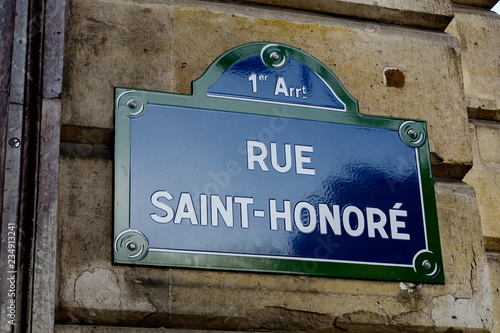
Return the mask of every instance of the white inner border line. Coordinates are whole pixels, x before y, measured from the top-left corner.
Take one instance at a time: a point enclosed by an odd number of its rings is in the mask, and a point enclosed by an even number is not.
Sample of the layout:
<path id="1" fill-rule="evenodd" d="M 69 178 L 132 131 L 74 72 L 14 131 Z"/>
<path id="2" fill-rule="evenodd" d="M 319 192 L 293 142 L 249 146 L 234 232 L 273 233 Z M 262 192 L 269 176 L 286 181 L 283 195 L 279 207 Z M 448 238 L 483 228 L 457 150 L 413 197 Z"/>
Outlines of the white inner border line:
<path id="1" fill-rule="evenodd" d="M 325 259 L 317 258 L 310 258 L 296 257 L 263 255 L 253 254 L 247 254 L 225 253 L 221 252 L 199 251 L 178 250 L 174 250 L 155 248 L 150 248 L 148 252 L 165 252 L 175 254 L 175 253 L 184 254 L 216 255 L 225 256 L 245 257 L 249 257 L 269 259 L 282 259 L 302 261 L 326 262 L 343 263 L 354 264 L 373 265 L 380 266 L 403 267 L 408 267 L 412 268 L 414 265 L 397 264 L 393 264 L 370 262 L 357 261 L 343 260 Z"/>
<path id="2" fill-rule="evenodd" d="M 329 107 L 324 107 L 305 104 L 293 103 L 289 103 L 273 101 L 266 100 L 262 99 L 258 99 L 239 97 L 228 95 L 219 94 L 213 93 L 207 93 L 207 97 L 212 97 L 230 99 L 236 100 L 249 101 L 265 103 L 274 104 L 284 105 L 297 106 L 309 108 L 329 110 L 332 110 L 340 112 L 347 112 L 347 110 L 345 105 L 342 101 L 340 102 L 344 105 L 344 109 L 340 109 Z"/>
<path id="3" fill-rule="evenodd" d="M 425 239 L 425 250 L 429 252 L 428 240 L 427 235 L 426 224 L 426 220 L 424 202 L 423 192 L 422 185 L 419 156 L 418 152 L 418 148 L 414 148 L 415 152 L 416 162 L 418 167 L 417 168 L 419 184 L 420 199 L 421 201 L 422 217 L 423 227 Z"/>

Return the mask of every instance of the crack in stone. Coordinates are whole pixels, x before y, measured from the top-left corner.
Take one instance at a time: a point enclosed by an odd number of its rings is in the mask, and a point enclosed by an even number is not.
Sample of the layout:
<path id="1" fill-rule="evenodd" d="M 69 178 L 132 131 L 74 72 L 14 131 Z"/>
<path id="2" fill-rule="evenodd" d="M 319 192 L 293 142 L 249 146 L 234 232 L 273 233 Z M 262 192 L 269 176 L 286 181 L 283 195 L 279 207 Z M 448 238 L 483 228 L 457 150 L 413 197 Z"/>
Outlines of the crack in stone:
<path id="1" fill-rule="evenodd" d="M 77 291 L 76 290 L 78 281 L 83 275 L 83 274 L 88 271 L 84 271 L 80 273 L 74 281 L 73 286 L 73 301 L 81 307 L 84 305 L 79 301 L 77 300 L 76 295 Z"/>
<path id="2" fill-rule="evenodd" d="M 334 321 L 333 322 L 333 327 L 334 327 L 341 330 L 342 331 L 346 331 L 348 330 L 338 325 L 337 322 L 339 318 L 340 317 L 335 317 Z"/>

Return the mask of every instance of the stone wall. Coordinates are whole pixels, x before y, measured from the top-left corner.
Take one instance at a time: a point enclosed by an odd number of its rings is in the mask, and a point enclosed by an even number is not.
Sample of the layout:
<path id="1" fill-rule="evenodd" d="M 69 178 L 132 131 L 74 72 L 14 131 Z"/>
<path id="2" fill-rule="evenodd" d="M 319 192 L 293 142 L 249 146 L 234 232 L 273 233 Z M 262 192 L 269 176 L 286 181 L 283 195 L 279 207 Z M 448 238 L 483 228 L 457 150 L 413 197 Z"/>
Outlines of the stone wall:
<path id="1" fill-rule="evenodd" d="M 447 31 L 459 39 L 462 50 L 461 54 L 464 77 L 464 87 L 469 118 L 470 135 L 473 154 L 473 167 L 463 180 L 474 187 L 478 201 L 485 246 L 487 253 L 490 272 L 490 279 L 494 311 L 495 325 L 494 332 L 500 332 L 500 284 L 499 271 L 500 237 L 500 210 L 497 205 L 500 194 L 500 45 L 499 39 L 500 33 L 500 16 L 496 14 L 480 8 L 469 6 L 455 6 L 454 11 L 456 16 Z"/>
<path id="2" fill-rule="evenodd" d="M 499 124 L 500 49 L 499 17 L 478 7 L 453 5 L 448 0 L 415 2 L 346 0 L 284 1 L 159 1 L 75 0 L 70 2 L 67 23 L 59 196 L 59 243 L 56 321 L 56 332 L 160 332 L 174 330 L 184 332 L 211 330 L 228 331 L 429 332 L 499 332 L 499 209 L 495 203 L 500 183 Z M 333 71 L 351 94 L 359 101 L 361 113 L 426 120 L 429 129 L 446 283 L 439 285 L 251 273 L 112 265 L 113 187 L 112 139 L 113 135 L 113 86 L 191 94 L 191 82 L 200 76 L 214 59 L 232 47 L 253 41 L 273 41 L 297 47 L 317 58 Z M 403 74 L 396 84 L 387 79 L 384 69 L 391 67 Z"/>

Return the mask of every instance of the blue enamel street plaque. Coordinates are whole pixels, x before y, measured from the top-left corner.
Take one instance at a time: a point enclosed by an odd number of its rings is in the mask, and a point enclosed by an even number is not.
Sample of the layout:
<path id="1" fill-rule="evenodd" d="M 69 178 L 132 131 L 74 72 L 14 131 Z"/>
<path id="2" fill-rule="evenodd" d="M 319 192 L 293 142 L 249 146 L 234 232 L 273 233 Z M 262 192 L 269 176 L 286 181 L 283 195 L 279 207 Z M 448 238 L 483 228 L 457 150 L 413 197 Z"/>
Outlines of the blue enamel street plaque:
<path id="1" fill-rule="evenodd" d="M 114 263 L 318 275 L 325 276 L 444 283 L 444 277 L 426 127 L 423 121 L 363 115 L 358 113 L 357 101 L 350 96 L 332 72 L 312 56 L 292 47 L 280 44 L 254 43 L 240 46 L 220 56 L 193 85 L 193 95 L 187 95 L 116 88 L 114 259 Z"/>

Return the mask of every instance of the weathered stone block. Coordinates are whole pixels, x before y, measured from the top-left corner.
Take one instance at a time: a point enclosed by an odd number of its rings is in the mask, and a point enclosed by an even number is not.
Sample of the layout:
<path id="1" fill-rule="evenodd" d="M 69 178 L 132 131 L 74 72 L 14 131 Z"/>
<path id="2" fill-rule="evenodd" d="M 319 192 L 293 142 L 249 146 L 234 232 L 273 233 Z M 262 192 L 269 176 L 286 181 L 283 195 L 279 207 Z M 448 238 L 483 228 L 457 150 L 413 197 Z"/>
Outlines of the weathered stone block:
<path id="1" fill-rule="evenodd" d="M 246 0 L 246 1 L 265 4 L 310 10 L 325 13 L 334 14 L 378 21 L 401 25 L 414 26 L 444 30 L 450 21 L 453 15 L 451 8 L 451 2 L 448 0 L 439 0 L 409 1 L 405 2 L 390 0 L 381 0 L 377 1 L 367 0 L 312 0 L 308 1 L 294 0 Z"/>
<path id="2" fill-rule="evenodd" d="M 453 0 L 451 1 L 455 4 L 467 6 L 471 6 L 480 7 L 488 9 L 490 9 L 499 1 L 497 0 Z"/>
<path id="3" fill-rule="evenodd" d="M 113 123 L 113 87 L 118 86 L 167 91 L 171 89 L 170 52 L 171 17 L 169 7 L 159 3 L 149 2 L 82 0 L 69 3 L 64 72 L 63 124 L 107 128 L 111 128 Z"/>
<path id="4" fill-rule="evenodd" d="M 485 164 L 496 163 L 500 164 L 500 123 L 489 121 L 473 121 L 471 128 L 476 130 L 470 133 L 473 139 L 473 149 L 476 150 L 474 154 L 474 163 L 477 159 L 481 163 Z"/>
<path id="5" fill-rule="evenodd" d="M 61 324 L 81 324 L 235 330 L 308 331 L 312 330 L 366 332 L 375 331 L 394 332 L 400 331 L 443 332 L 450 327 L 464 331 L 487 332 L 492 326 L 491 302 L 489 284 L 474 191 L 462 182 L 437 182 L 436 189 L 446 281 L 445 285 L 418 284 L 287 275 L 115 265 L 111 265 L 112 221 L 112 162 L 108 160 L 65 158 L 61 160 L 59 212 L 59 273 L 57 322 Z"/>
<path id="6" fill-rule="evenodd" d="M 455 17 L 446 32 L 455 35 L 460 40 L 465 91 L 469 108 L 475 109 L 496 110 L 500 110 L 500 15 L 483 9 L 466 7 L 454 6 Z"/>
<path id="7" fill-rule="evenodd" d="M 500 198 L 500 124 L 496 122 L 486 121 L 474 121 L 471 125 L 471 135 L 474 154 L 474 163 L 473 167 L 463 180 L 474 187 L 477 194 L 485 244 L 487 249 L 500 251 L 500 219 L 500 209 L 498 209 L 498 198 Z"/>
<path id="8" fill-rule="evenodd" d="M 235 332 L 233 331 L 196 330 L 180 329 L 154 328 L 142 328 L 136 327 L 132 328 L 128 327 L 116 327 L 94 326 L 61 325 L 55 325 L 55 333 L 222 333 Z"/>
<path id="9" fill-rule="evenodd" d="M 494 313 L 494 327 L 492 333 L 500 333 L 500 271 L 500 252 L 495 253 L 491 252 L 487 254 L 489 271 L 491 287 L 491 291 L 493 303 Z"/>

